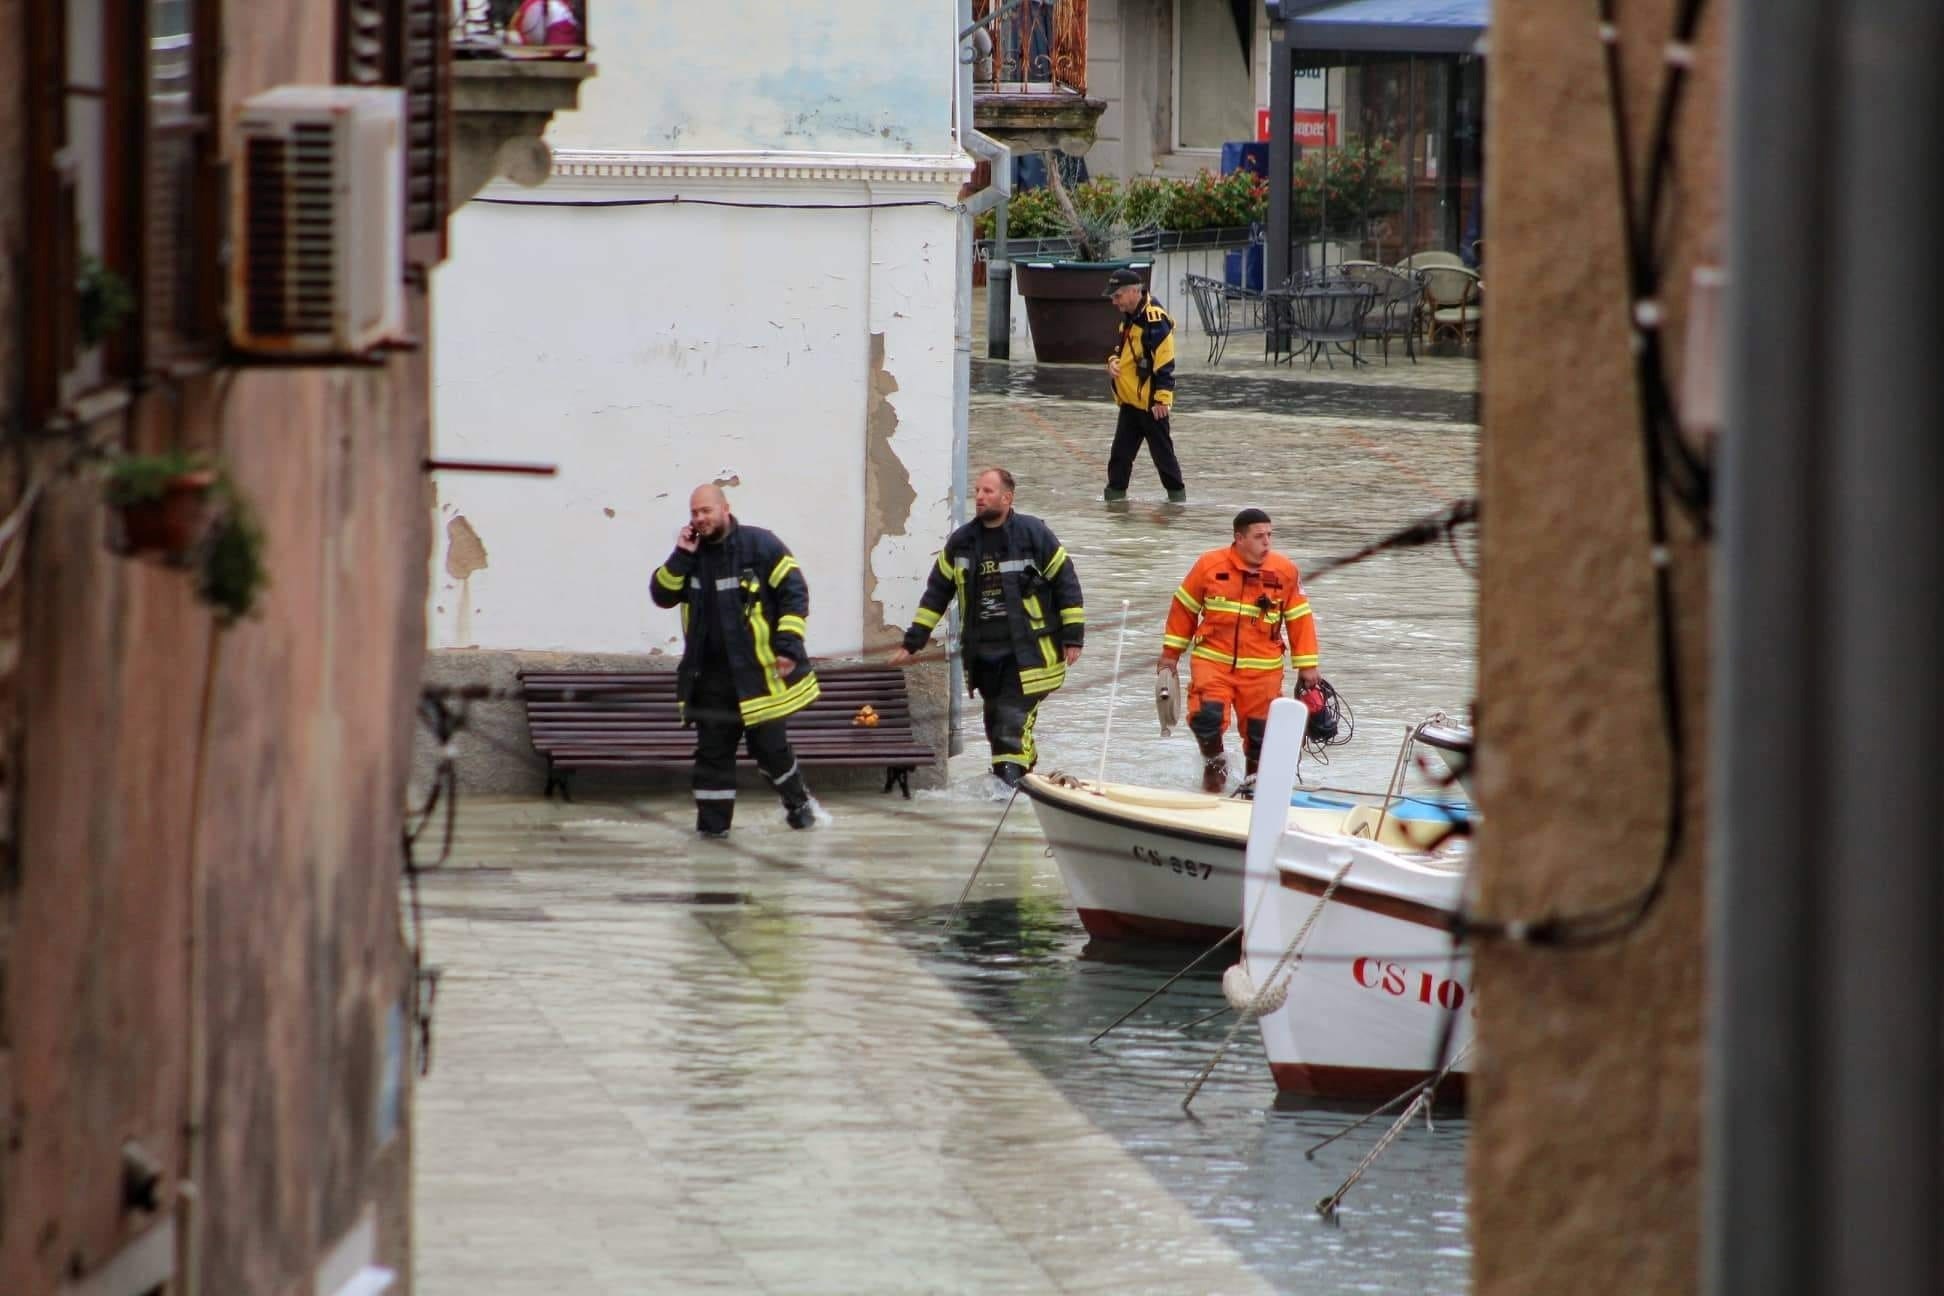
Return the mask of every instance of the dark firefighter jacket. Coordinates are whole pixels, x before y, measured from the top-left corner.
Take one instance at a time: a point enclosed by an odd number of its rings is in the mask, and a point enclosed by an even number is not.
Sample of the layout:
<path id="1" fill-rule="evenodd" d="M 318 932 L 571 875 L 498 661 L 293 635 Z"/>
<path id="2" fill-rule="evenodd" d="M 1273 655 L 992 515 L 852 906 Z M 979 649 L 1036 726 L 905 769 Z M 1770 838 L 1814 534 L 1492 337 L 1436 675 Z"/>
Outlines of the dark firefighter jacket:
<path id="1" fill-rule="evenodd" d="M 1172 317 L 1150 296 L 1145 296 L 1134 311 L 1123 316 L 1116 353 L 1123 361 L 1113 384 L 1117 403 L 1144 410 L 1157 403 L 1172 407 L 1175 387 L 1175 345 Z"/>
<path id="2" fill-rule="evenodd" d="M 1023 692 L 1029 696 L 1051 692 L 1063 684 L 1066 670 L 1062 646 L 1083 644 L 1085 619 L 1080 582 L 1066 550 L 1042 520 L 1014 511 L 1001 526 L 1005 556 L 1001 563 L 1001 577 Z M 976 616 L 976 569 L 982 523 L 976 519 L 951 533 L 931 572 L 919 608 L 904 636 L 903 647 L 914 654 L 924 646 L 954 597 L 959 599 L 962 619 Z M 961 635 L 961 653 L 970 667 L 977 650 L 977 634 L 968 623 Z"/>
<path id="3" fill-rule="evenodd" d="M 808 666 L 805 645 L 808 585 L 790 550 L 770 531 L 732 521 L 732 528 L 719 544 L 704 543 L 692 554 L 677 548 L 655 572 L 650 591 L 656 606 L 680 607 L 686 647 L 678 671 L 677 695 L 684 708 L 703 669 L 701 616 L 712 605 L 716 616 L 717 641 L 724 645 L 744 724 L 753 725 L 787 717 L 817 699 L 821 688 Z M 797 663 L 790 676 L 781 676 L 775 668 L 780 657 Z M 704 600 L 704 585 L 714 593 L 713 600 Z"/>

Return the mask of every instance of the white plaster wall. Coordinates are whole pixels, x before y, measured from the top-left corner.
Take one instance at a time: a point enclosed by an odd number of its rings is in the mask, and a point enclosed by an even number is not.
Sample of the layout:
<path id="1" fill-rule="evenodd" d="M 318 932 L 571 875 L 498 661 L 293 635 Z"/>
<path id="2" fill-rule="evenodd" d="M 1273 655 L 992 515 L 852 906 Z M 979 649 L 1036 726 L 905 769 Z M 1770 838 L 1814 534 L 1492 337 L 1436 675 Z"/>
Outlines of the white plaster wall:
<path id="1" fill-rule="evenodd" d="M 441 458 L 554 462 L 556 479 L 439 474 L 429 623 L 432 647 L 678 653 L 678 617 L 651 605 L 647 585 L 684 518 L 692 486 L 732 474 L 731 504 L 743 520 L 775 530 L 799 554 L 812 590 L 809 648 L 822 656 L 854 652 L 863 642 L 867 561 L 891 618 L 907 618 L 923 585 L 926 560 L 944 536 L 951 476 L 953 288 L 958 218 L 942 206 L 887 210 L 759 211 L 686 204 L 607 208 L 471 205 L 454 215 L 451 258 L 435 274 L 434 430 Z M 957 172 L 944 184 L 674 178 L 616 183 L 558 179 L 532 191 L 497 184 L 481 196 L 536 201 L 714 197 L 736 202 L 853 203 L 955 198 Z M 864 554 L 866 419 L 872 333 L 882 333 L 898 423 L 892 442 L 918 496 L 906 525 Z M 453 518 L 462 516 L 484 545 L 487 565 L 459 580 L 448 569 Z"/>
<path id="2" fill-rule="evenodd" d="M 579 111 L 555 117 L 548 137 L 556 147 L 621 150 L 775 150 L 936 155 L 953 151 L 952 93 L 955 70 L 955 5 L 949 0 L 825 0 L 783 5 L 767 0 L 611 0 L 593 6 L 589 30 L 599 74 L 581 89 Z"/>
<path id="3" fill-rule="evenodd" d="M 954 287 L 957 270 L 957 219 L 923 209 L 882 209 L 873 213 L 871 315 L 885 338 L 884 369 L 898 386 L 889 398 L 898 422 L 889 444 L 908 474 L 914 498 L 902 527 L 888 529 L 866 558 L 882 619 L 865 629 L 867 639 L 881 638 L 886 624 L 904 628 L 915 612 L 936 554 L 951 529 L 953 410 L 963 395 L 954 392 Z"/>

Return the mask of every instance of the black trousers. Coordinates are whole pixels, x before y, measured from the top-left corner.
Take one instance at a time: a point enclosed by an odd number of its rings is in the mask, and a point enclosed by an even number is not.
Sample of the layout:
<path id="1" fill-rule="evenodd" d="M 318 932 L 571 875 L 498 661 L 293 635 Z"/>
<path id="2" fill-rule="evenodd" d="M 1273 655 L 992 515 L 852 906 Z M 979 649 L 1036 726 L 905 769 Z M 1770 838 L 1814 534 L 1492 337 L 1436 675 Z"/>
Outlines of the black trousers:
<path id="1" fill-rule="evenodd" d="M 735 807 L 737 747 L 745 741 L 750 754 L 777 791 L 786 809 L 796 809 L 810 798 L 794 753 L 788 741 L 786 719 L 745 727 L 739 709 L 739 701 L 733 679 L 726 671 L 705 671 L 697 681 L 688 705 L 696 724 L 697 738 L 692 775 L 698 831 L 722 832 L 730 828 Z"/>
<path id="2" fill-rule="evenodd" d="M 1164 488 L 1171 491 L 1185 491 L 1185 484 L 1173 445 L 1169 420 L 1157 420 L 1146 410 L 1123 404 L 1118 406 L 1119 414 L 1108 466 L 1108 487 L 1117 490 L 1127 490 L 1136 457 L 1144 441 Z"/>
<path id="3" fill-rule="evenodd" d="M 1007 783 L 1014 783 L 1034 766 L 1037 754 L 1032 734 L 1039 700 L 1024 693 L 1017 661 L 1010 657 L 1002 658 L 977 657 L 971 673 L 972 690 L 983 698 L 983 721 L 990 749 L 992 772 Z"/>

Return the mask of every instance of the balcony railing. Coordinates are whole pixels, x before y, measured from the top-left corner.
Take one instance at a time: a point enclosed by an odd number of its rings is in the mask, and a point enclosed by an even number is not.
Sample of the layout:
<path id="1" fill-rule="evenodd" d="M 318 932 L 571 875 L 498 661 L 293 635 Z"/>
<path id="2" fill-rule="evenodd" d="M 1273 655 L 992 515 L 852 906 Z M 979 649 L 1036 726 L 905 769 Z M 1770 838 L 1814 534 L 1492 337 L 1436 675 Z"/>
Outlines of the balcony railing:
<path id="1" fill-rule="evenodd" d="M 496 58 L 530 60 L 585 60 L 588 53 L 588 0 L 453 0 L 454 53 L 463 58 Z"/>
<path id="2" fill-rule="evenodd" d="M 975 68 L 975 93 L 982 95 L 1086 95 L 1087 0 L 1022 0 L 981 29 L 988 39 L 978 41 L 978 58 Z M 975 24 L 1006 7 L 1007 0 L 974 0 L 973 13 Z"/>

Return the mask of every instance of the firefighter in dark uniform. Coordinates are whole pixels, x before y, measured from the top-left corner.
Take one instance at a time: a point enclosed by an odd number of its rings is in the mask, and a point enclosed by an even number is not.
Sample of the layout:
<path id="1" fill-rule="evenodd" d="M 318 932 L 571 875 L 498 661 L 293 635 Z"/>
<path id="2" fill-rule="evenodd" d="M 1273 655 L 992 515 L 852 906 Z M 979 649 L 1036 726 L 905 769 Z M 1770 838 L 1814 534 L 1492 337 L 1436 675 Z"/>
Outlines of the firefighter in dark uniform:
<path id="1" fill-rule="evenodd" d="M 1036 763 L 1033 729 L 1039 702 L 1064 683 L 1066 668 L 1081 656 L 1085 620 L 1080 583 L 1068 553 L 1044 521 L 1012 511 L 1014 479 L 1003 467 L 982 471 L 975 484 L 976 519 L 953 532 L 939 555 L 914 618 L 890 664 L 902 665 L 924 646 L 954 597 L 959 600 L 962 621 L 961 652 L 969 691 L 984 697 L 984 721 L 994 776 L 1012 786 Z"/>
<path id="2" fill-rule="evenodd" d="M 815 824 L 819 808 L 808 792 L 787 735 L 785 719 L 819 697 L 819 685 L 808 664 L 806 648 L 807 583 L 794 556 L 772 532 L 737 522 L 720 487 L 698 486 L 690 499 L 691 521 L 677 536 L 676 547 L 654 574 L 650 593 L 658 607 L 681 607 L 685 644 L 676 683 L 684 721 L 698 732 L 692 779 L 700 834 L 726 838 L 733 818 L 736 793 L 736 751 L 740 740 L 781 797 L 791 828 L 807 828 Z"/>

